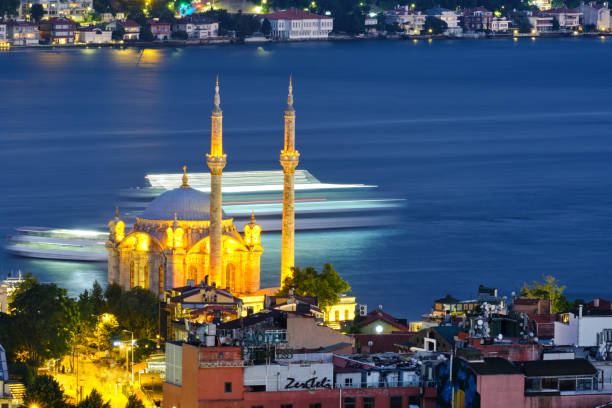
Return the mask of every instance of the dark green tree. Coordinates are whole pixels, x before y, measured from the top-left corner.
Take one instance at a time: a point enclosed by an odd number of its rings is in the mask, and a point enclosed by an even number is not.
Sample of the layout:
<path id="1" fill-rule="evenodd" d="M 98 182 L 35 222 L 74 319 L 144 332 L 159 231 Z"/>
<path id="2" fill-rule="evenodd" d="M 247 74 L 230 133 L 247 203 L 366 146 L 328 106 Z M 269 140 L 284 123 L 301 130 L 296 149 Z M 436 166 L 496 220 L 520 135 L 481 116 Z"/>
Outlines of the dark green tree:
<path id="1" fill-rule="evenodd" d="M 338 303 L 341 294 L 351 290 L 350 286 L 333 268 L 331 264 L 327 263 L 323 266 L 321 274 L 313 267 L 309 267 L 302 269 L 295 267 L 293 277 L 289 276 L 285 279 L 283 288 L 276 294 L 283 296 L 287 296 L 292 288 L 295 294 L 302 296 L 311 296 L 317 298 L 319 306 L 323 308 Z"/>
<path id="2" fill-rule="evenodd" d="M 125 407 L 126 408 L 145 408 L 145 407 L 141 400 L 139 399 L 134 395 L 130 395 L 128 398 L 128 401 Z"/>
<path id="3" fill-rule="evenodd" d="M 125 30 L 123 27 L 119 26 L 117 29 L 112 32 L 112 39 L 118 41 L 123 40 L 123 38 L 125 34 Z"/>
<path id="4" fill-rule="evenodd" d="M 559 31 L 560 27 L 558 20 L 555 18 L 553 18 L 552 23 L 552 30 L 555 31 Z"/>
<path id="5" fill-rule="evenodd" d="M 140 41 L 151 42 L 155 40 L 155 38 L 152 33 L 149 26 L 146 26 L 141 28 L 139 37 Z"/>
<path id="6" fill-rule="evenodd" d="M 39 22 L 41 20 L 45 13 L 43 6 L 39 3 L 34 3 L 30 9 L 30 12 L 31 20 L 35 22 Z"/>
<path id="7" fill-rule="evenodd" d="M 20 4 L 20 0 L 0 0 L 0 18 L 6 16 L 10 17 L 18 15 L 18 8 Z"/>
<path id="8" fill-rule="evenodd" d="M 110 404 L 108 401 L 106 402 L 103 401 L 102 396 L 96 389 L 93 389 L 91 393 L 84 399 L 76 405 L 76 408 L 110 408 Z"/>
<path id="9" fill-rule="evenodd" d="M 26 281 L 23 285 L 28 288 L 24 290 L 20 285 L 11 304 L 14 323 L 12 333 L 16 340 L 17 346 L 16 354 L 21 355 L 20 360 L 24 360 L 36 367 L 40 366 L 44 361 L 50 358 L 58 358 L 66 354 L 69 349 L 78 326 L 78 310 L 76 302 L 67 296 L 66 290 L 58 287 L 54 284 L 35 284 L 29 288 L 30 282 Z"/>
<path id="10" fill-rule="evenodd" d="M 105 312 L 109 312 L 114 314 L 114 313 L 123 293 L 123 290 L 119 284 L 112 282 L 114 283 L 109 283 L 104 293 L 105 303 Z"/>
<path id="11" fill-rule="evenodd" d="M 427 16 L 424 27 L 424 34 L 442 34 L 446 31 L 448 27 L 447 23 L 440 19 L 436 17 L 432 16 Z"/>
<path id="12" fill-rule="evenodd" d="M 98 315 L 102 314 L 104 310 L 105 304 L 104 296 L 104 292 L 101 286 L 97 280 L 94 281 L 90 295 L 91 302 L 93 307 L 93 314 Z"/>
<path id="13" fill-rule="evenodd" d="M 261 30 L 262 33 L 267 36 L 270 35 L 272 29 L 270 21 L 268 19 L 264 19 L 262 23 Z"/>
<path id="14" fill-rule="evenodd" d="M 186 40 L 188 39 L 188 35 L 186 32 L 182 31 L 173 31 L 172 34 L 172 39 L 179 40 Z"/>
<path id="15" fill-rule="evenodd" d="M 24 406 L 29 407 L 35 406 L 41 408 L 67 408 L 68 406 L 62 389 L 55 379 L 48 375 L 41 375 L 36 377 L 33 383 L 28 386 L 24 398 Z"/>
<path id="16" fill-rule="evenodd" d="M 112 313 L 116 316 L 120 326 L 133 332 L 136 338 L 153 338 L 158 332 L 158 323 L 159 301 L 156 295 L 152 291 L 136 287 L 131 290 L 122 294 Z"/>

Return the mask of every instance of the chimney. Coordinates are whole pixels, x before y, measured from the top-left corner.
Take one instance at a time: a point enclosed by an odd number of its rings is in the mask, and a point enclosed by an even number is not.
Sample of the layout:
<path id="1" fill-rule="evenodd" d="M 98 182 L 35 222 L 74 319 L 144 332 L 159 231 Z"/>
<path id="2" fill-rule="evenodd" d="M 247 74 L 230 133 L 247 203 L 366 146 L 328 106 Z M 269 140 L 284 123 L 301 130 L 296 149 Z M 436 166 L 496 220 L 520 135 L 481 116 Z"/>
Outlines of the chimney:
<path id="1" fill-rule="evenodd" d="M 582 318 L 583 314 L 583 305 L 581 304 L 580 303 L 579 308 L 578 314 L 579 318 Z"/>

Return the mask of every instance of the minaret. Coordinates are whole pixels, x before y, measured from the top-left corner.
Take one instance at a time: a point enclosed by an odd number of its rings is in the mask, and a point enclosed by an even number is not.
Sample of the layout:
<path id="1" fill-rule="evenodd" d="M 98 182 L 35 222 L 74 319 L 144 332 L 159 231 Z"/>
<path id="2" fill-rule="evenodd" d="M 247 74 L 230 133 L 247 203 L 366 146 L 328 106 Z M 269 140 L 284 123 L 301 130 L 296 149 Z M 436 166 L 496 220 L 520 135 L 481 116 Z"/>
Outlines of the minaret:
<path id="1" fill-rule="evenodd" d="M 222 279 L 222 173 L 226 163 L 226 156 L 223 152 L 222 141 L 222 111 L 220 107 L 219 82 L 217 77 L 214 99 L 214 105 L 211 116 L 211 147 L 210 154 L 206 155 L 207 163 L 211 173 L 210 206 L 210 249 L 209 272 L 211 282 L 215 282 L 220 286 Z"/>
<path id="2" fill-rule="evenodd" d="M 283 168 L 284 177 L 283 200 L 282 231 L 281 279 L 281 287 L 284 286 L 284 282 L 285 278 L 292 275 L 294 266 L 295 216 L 294 179 L 294 173 L 299 161 L 299 153 L 295 148 L 295 111 L 293 107 L 292 80 L 290 76 L 287 106 L 284 112 L 284 120 L 285 124 L 284 137 L 284 148 L 280 154 L 280 162 Z"/>

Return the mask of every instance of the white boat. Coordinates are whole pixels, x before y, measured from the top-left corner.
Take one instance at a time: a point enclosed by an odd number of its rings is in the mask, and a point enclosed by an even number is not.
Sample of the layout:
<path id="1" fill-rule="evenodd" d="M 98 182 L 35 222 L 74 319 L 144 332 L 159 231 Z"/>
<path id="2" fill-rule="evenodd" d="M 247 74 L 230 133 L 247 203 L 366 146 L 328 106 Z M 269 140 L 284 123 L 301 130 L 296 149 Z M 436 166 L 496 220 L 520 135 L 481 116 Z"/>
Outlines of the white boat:
<path id="1" fill-rule="evenodd" d="M 108 233 L 97 231 L 70 229 L 60 229 L 40 227 L 21 227 L 16 230 L 16 234 L 9 237 L 5 249 L 9 252 L 18 256 L 48 259 L 97 262 L 107 260 L 107 251 L 105 247 L 105 243 L 108 237 Z"/>

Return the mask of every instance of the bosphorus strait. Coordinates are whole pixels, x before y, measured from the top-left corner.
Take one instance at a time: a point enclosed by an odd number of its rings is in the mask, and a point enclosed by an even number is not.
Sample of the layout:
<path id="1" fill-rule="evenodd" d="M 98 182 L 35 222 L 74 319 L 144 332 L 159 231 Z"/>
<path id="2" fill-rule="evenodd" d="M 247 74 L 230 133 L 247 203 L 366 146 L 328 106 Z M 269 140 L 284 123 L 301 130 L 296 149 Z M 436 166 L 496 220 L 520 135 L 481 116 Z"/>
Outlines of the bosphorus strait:
<path id="1" fill-rule="evenodd" d="M 225 150 L 228 154 L 226 171 L 281 170 L 278 158 L 282 145 L 284 105 L 288 76 L 293 75 L 300 166 L 326 182 L 377 185 L 376 196 L 404 200 L 401 209 L 388 210 L 394 224 L 374 226 L 355 216 L 356 228 L 296 231 L 295 264 L 320 268 L 327 261 L 349 282 L 360 303 L 381 304 L 391 313 L 412 318 L 429 309 L 432 300 L 450 293 L 461 298 L 472 296 L 479 284 L 513 289 L 549 273 L 566 285 L 568 298 L 612 297 L 610 282 L 612 235 L 612 119 L 610 67 L 612 62 L 612 39 L 536 39 L 480 41 L 417 41 L 329 42 L 171 48 L 14 49 L 0 53 L 0 87 L 3 97 L 0 119 L 1 161 L 0 232 L 4 237 L 23 225 L 105 230 L 116 205 L 130 204 L 120 191 L 144 186 L 145 174 L 179 172 L 184 164 L 193 172 L 207 172 L 206 157 L 210 139 L 210 108 L 215 76 L 219 75 L 222 84 Z M 31 271 L 42 281 L 55 281 L 75 295 L 97 280 L 106 284 L 106 263 L 77 263 L 26 259 L 0 253 L 0 277 L 18 269 Z M 263 232 L 262 286 L 277 285 L 280 266 L 281 235 Z"/>

